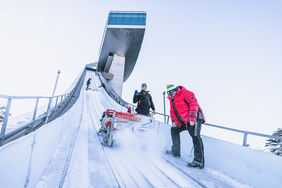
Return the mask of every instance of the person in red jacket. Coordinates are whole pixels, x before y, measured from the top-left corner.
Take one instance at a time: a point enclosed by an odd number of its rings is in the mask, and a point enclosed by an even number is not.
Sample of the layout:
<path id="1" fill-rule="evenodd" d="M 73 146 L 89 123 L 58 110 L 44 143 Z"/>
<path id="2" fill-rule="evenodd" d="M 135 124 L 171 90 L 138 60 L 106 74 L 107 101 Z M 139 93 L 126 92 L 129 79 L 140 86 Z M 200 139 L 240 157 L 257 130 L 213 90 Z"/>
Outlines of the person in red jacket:
<path id="1" fill-rule="evenodd" d="M 200 136 L 201 124 L 205 122 L 205 119 L 202 111 L 193 92 L 190 91 L 185 88 L 186 87 L 180 86 L 177 87 L 172 84 L 167 84 L 167 90 L 168 98 L 170 102 L 170 112 L 172 123 L 171 131 L 172 143 L 173 144 L 171 150 L 166 152 L 176 157 L 180 157 L 180 132 L 181 132 L 187 129 L 193 141 L 194 151 L 194 160 L 188 164 L 189 167 L 193 167 L 204 168 L 205 161 L 204 158 L 204 148 L 202 140 Z"/>

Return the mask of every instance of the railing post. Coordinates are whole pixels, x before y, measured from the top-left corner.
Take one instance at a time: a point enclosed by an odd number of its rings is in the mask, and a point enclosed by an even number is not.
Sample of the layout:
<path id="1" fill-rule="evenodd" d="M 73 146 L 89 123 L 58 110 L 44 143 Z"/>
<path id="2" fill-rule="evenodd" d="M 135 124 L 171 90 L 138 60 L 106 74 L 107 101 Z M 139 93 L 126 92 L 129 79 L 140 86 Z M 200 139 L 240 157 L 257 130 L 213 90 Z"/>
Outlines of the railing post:
<path id="1" fill-rule="evenodd" d="M 5 138 L 5 133 L 8 121 L 9 114 L 12 100 L 12 98 L 8 98 L 8 102 L 7 102 L 5 114 L 1 130 L 1 136 L 0 145 L 2 145 Z"/>
<path id="2" fill-rule="evenodd" d="M 247 143 L 247 134 L 248 133 L 244 132 L 243 145 L 244 146 L 249 146 Z"/>
<path id="3" fill-rule="evenodd" d="M 166 109 L 165 100 L 165 96 L 166 92 L 164 90 L 163 94 L 163 98 L 164 108 L 164 123 L 166 123 Z"/>
<path id="4" fill-rule="evenodd" d="M 167 116 L 167 120 L 166 124 L 169 124 L 169 120 L 170 118 L 171 117 Z"/>
<path id="5" fill-rule="evenodd" d="M 57 107 L 58 100 L 58 96 L 57 95 L 56 100 L 55 107 Z"/>
<path id="6" fill-rule="evenodd" d="M 51 98 L 50 98 L 47 111 L 45 123 L 47 123 L 49 114 L 50 108 L 52 101 L 53 98 L 56 90 L 57 84 L 59 78 L 60 70 L 57 72 L 57 76 L 53 91 Z"/>
<path id="7" fill-rule="evenodd" d="M 52 97 L 49 97 L 49 100 L 46 114 L 45 125 L 47 123 L 49 114 L 50 106 L 52 99 Z"/>
<path id="8" fill-rule="evenodd" d="M 36 117 L 37 113 L 37 110 L 39 101 L 39 97 L 37 97 L 36 99 L 35 110 L 34 108 L 33 119 L 32 120 L 34 121 Z"/>
<path id="9" fill-rule="evenodd" d="M 39 97 L 37 97 L 36 100 L 35 106 L 33 114 L 32 123 L 30 129 L 27 131 L 29 132 L 33 131 L 33 128 L 34 122 L 36 118 L 38 105 L 39 101 Z"/>

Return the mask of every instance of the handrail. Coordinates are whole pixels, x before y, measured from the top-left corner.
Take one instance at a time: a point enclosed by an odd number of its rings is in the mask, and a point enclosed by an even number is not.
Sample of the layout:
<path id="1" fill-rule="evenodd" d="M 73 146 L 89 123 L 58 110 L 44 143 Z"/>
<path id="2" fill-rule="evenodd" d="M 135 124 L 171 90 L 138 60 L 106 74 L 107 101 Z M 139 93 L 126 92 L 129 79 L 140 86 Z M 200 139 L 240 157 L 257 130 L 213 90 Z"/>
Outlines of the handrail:
<path id="1" fill-rule="evenodd" d="M 204 125 L 221 129 L 223 129 L 235 132 L 243 133 L 244 135 L 243 142 L 243 146 L 250 146 L 247 143 L 247 135 L 250 134 L 248 135 L 253 135 L 262 137 L 276 139 L 282 141 L 282 138 L 277 136 L 270 135 L 259 133 L 248 131 L 236 129 L 231 128 L 217 125 L 212 124 L 208 123 L 204 123 Z M 164 116 L 164 123 L 168 124 L 170 116 L 171 115 L 163 114 L 165 113 L 156 112 L 157 115 L 161 115 Z M 135 107 L 136 107 L 136 106 L 129 103 L 127 104 L 129 104 Z M 150 112 L 152 112 L 151 110 Z M 167 117 L 167 121 L 166 119 Z"/>
<path id="2" fill-rule="evenodd" d="M 282 141 L 282 137 L 281 137 L 270 135 L 259 133 L 248 131 L 237 129 L 221 126 L 208 123 L 204 123 L 204 125 L 221 129 L 223 129 L 235 132 L 243 133 L 244 135 L 243 142 L 243 146 L 250 146 L 247 143 L 247 136 L 248 134 L 262 137 L 276 139 Z M 170 118 L 170 115 L 168 115 L 161 113 L 156 113 L 156 114 L 164 116 L 168 116 L 166 117 Z M 167 123 L 169 122 L 164 122 Z"/>
<path id="3" fill-rule="evenodd" d="M 206 123 L 204 123 L 204 125 L 208 125 L 209 126 L 218 128 L 232 131 L 241 133 L 253 135 L 263 137 L 276 139 L 282 141 L 282 138 L 277 136 L 270 135 L 259 133 L 248 131 L 236 129 L 226 127 L 212 124 Z"/>
<path id="4" fill-rule="evenodd" d="M 52 96 L 16 96 L 4 95 L 0 94 L 0 98 L 4 98 L 19 99 L 28 99 L 43 98 L 49 98 Z M 71 92 L 70 90 L 70 92 L 63 94 L 54 96 L 54 98 L 56 97 L 60 97 L 65 95 Z"/>
<path id="5" fill-rule="evenodd" d="M 38 104 L 40 99 L 49 99 L 49 104 L 52 99 L 56 99 L 57 103 L 50 109 L 49 110 L 53 112 L 58 110 L 63 106 L 62 104 L 69 98 L 68 95 L 74 91 L 70 91 L 70 92 L 52 97 L 32 96 L 14 96 L 0 95 L 0 98 L 6 98 L 8 101 L 6 106 L 6 110 L 4 120 L 2 124 L 1 130 L 0 141 L 0 146 L 23 135 L 25 135 L 33 131 L 42 122 L 38 120 L 42 120 L 44 119 L 46 121 L 48 115 L 47 112 L 48 111 L 44 112 L 36 118 L 38 109 Z M 6 131 L 8 124 L 10 109 L 11 104 L 12 106 L 12 101 L 18 99 L 22 100 L 29 99 L 35 99 L 36 104 L 34 108 L 32 116 L 32 120 L 23 125 L 8 133 L 6 133 Z M 61 98 L 60 102 L 58 102 L 58 98 Z"/>
<path id="6" fill-rule="evenodd" d="M 121 105 L 125 107 L 133 106 L 131 105 L 122 99 L 115 91 L 108 83 L 100 72 L 97 72 L 97 73 L 102 84 L 106 91 L 109 95 L 111 97 L 117 102 Z"/>
<path id="7" fill-rule="evenodd" d="M 5 117 L 2 125 L 0 137 L 0 146 L 27 134 L 39 128 L 45 124 L 55 119 L 65 113 L 74 103 L 78 97 L 86 74 L 86 68 L 75 85 L 72 90 L 64 94 L 49 97 L 45 96 L 16 96 L 0 95 L 0 98 L 6 98 L 8 101 L 6 107 Z M 9 112 L 11 104 L 13 99 L 35 99 L 35 105 L 32 120 L 10 132 L 6 134 L 6 129 L 8 122 Z M 52 108 L 48 108 L 48 109 L 36 118 L 37 114 L 38 104 L 39 100 L 44 98 L 45 99 L 49 99 L 49 105 L 51 105 L 52 99 L 55 99 L 55 104 L 52 105 Z M 47 112 L 49 109 L 49 113 Z"/>

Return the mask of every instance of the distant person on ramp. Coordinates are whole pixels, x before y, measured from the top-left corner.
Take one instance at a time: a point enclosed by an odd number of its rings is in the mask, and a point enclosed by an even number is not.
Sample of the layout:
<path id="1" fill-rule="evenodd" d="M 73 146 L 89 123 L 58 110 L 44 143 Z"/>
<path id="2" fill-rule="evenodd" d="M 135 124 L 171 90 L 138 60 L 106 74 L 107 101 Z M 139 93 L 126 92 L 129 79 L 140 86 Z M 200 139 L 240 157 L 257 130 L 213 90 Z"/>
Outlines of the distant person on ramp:
<path id="1" fill-rule="evenodd" d="M 152 97 L 147 90 L 147 84 L 145 83 L 144 82 L 141 86 L 141 90 L 139 93 L 136 89 L 133 98 L 133 103 L 137 103 L 137 107 L 136 110 L 137 114 L 141 114 L 142 115 L 148 116 L 150 115 L 149 110 L 150 112 L 150 107 L 152 109 L 154 114 L 155 114 L 155 107 L 153 101 L 152 102 Z"/>
<path id="2" fill-rule="evenodd" d="M 170 112 L 172 123 L 171 131 L 172 145 L 173 143 L 171 150 L 165 153 L 175 156 L 173 157 L 180 157 L 180 132 L 185 131 L 183 130 L 188 130 L 193 142 L 194 150 L 194 160 L 188 164 L 189 167 L 200 168 L 200 169 L 204 168 L 205 163 L 204 156 L 204 148 L 202 140 L 200 136 L 201 124 L 205 122 L 205 119 L 202 111 L 193 92 L 190 91 L 185 88 L 186 87 L 180 86 L 177 87 L 172 84 L 167 84 L 167 91 L 168 97 L 170 104 Z"/>
<path id="3" fill-rule="evenodd" d="M 89 78 L 87 81 L 86 86 L 87 84 L 86 90 L 88 90 L 91 83 L 91 79 L 93 78 Z"/>

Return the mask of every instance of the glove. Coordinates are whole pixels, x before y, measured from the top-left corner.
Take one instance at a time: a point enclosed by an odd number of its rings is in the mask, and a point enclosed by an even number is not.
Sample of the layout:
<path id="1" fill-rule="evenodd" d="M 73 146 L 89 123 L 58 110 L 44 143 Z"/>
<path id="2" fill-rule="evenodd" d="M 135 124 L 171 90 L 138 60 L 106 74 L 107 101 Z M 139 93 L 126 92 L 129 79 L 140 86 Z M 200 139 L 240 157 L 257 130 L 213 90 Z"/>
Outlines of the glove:
<path id="1" fill-rule="evenodd" d="M 136 89 L 134 95 L 134 96 L 138 95 L 138 91 Z"/>
<path id="2" fill-rule="evenodd" d="M 189 116 L 189 122 L 196 122 L 197 120 L 197 112 L 193 110 L 194 111 L 190 111 Z M 194 125 L 189 124 L 192 126 Z"/>
<path id="3" fill-rule="evenodd" d="M 177 127 L 177 126 L 176 122 L 172 122 L 172 127 Z"/>

